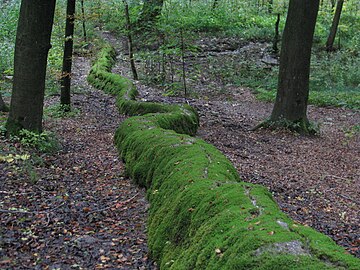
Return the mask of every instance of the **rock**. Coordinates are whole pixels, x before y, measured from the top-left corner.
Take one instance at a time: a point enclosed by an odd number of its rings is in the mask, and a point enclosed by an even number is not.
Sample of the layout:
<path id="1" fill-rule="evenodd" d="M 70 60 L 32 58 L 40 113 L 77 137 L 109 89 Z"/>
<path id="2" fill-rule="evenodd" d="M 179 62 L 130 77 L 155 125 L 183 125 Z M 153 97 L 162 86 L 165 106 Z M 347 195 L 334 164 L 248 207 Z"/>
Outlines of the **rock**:
<path id="1" fill-rule="evenodd" d="M 81 249 L 89 247 L 98 243 L 99 242 L 98 239 L 88 235 L 82 235 L 84 236 L 80 236 L 73 240 L 77 247 Z"/>
<path id="2" fill-rule="evenodd" d="M 285 229 L 289 230 L 288 224 L 285 222 L 278 220 L 277 223 L 282 227 Z"/>
<path id="3" fill-rule="evenodd" d="M 305 249 L 300 241 L 297 240 L 293 241 L 280 243 L 276 243 L 266 246 L 258 248 L 255 252 L 255 255 L 258 256 L 262 255 L 264 252 L 268 252 L 271 254 L 282 254 L 301 255 L 305 255 L 309 256 L 311 255 L 308 250 Z"/>
<path id="4" fill-rule="evenodd" d="M 7 75 L 3 77 L 5 78 L 4 79 L 11 82 L 13 81 L 13 76 Z"/>

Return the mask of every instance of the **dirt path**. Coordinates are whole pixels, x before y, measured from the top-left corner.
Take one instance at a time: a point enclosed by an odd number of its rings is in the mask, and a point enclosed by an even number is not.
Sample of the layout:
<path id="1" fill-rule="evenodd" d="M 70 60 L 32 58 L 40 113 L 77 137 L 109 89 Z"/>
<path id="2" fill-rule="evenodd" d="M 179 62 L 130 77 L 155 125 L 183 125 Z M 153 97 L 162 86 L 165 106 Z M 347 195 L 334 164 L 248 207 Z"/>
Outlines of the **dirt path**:
<path id="1" fill-rule="evenodd" d="M 19 175 L 10 167 L 4 169 L 5 179 L 1 180 L 0 209 L 13 209 L 0 213 L 0 269 L 149 269 L 155 269 L 153 263 L 148 259 L 146 239 L 146 220 L 148 205 L 145 199 L 145 192 L 132 184 L 130 180 L 124 176 L 124 167 L 113 144 L 113 137 L 115 130 L 124 117 L 118 114 L 113 98 L 87 85 L 86 78 L 91 64 L 88 58 L 75 57 L 73 83 L 77 93 L 73 97 L 73 108 L 81 112 L 77 117 L 62 119 L 46 119 L 45 129 L 53 131 L 58 135 L 62 148 L 60 152 L 54 155 L 44 155 L 36 166 L 36 177 L 31 184 L 28 175 Z M 59 102 L 57 96 L 46 100 L 47 106 Z M 27 214 L 19 213 L 20 209 L 32 212 Z"/>
<path id="2" fill-rule="evenodd" d="M 308 225 L 328 235 L 354 255 L 360 258 L 360 134 L 351 132 L 351 128 L 360 123 L 360 112 L 338 108 L 320 108 L 313 106 L 309 106 L 309 115 L 310 119 L 320 124 L 321 135 L 316 137 L 306 137 L 279 131 L 275 132 L 266 130 L 250 131 L 250 129 L 269 116 L 272 109 L 272 104 L 257 101 L 249 89 L 229 85 L 225 86 L 219 85 L 220 91 L 216 91 L 216 82 L 208 82 L 213 85 L 210 89 L 201 83 L 194 86 L 204 98 L 185 100 L 199 111 L 201 124 L 198 136 L 220 149 L 233 163 L 244 181 L 261 184 L 265 186 L 271 191 L 282 210 L 300 223 Z M 140 98 L 146 101 L 156 101 L 170 103 L 181 103 L 186 101 L 182 98 L 168 97 L 163 96 L 162 90 L 146 85 L 141 82 L 136 82 L 137 86 L 140 91 Z M 131 77 L 126 58 L 121 53 L 118 58 L 118 63 L 114 71 L 120 74 Z"/>

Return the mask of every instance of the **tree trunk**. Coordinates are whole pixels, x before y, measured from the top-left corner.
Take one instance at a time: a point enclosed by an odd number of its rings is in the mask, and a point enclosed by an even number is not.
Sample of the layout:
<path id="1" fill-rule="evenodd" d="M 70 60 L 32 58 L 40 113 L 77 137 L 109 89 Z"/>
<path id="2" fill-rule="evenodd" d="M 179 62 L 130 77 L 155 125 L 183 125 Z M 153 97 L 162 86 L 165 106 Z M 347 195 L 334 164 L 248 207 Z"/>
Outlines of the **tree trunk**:
<path id="1" fill-rule="evenodd" d="M 331 10 L 333 11 L 334 10 L 336 1 L 335 0 L 331 0 Z"/>
<path id="2" fill-rule="evenodd" d="M 293 123 L 299 126 L 299 131 L 307 133 L 307 128 L 309 123 L 307 117 L 307 106 L 309 90 L 309 79 L 311 51 L 313 37 L 319 5 L 319 0 L 290 0 L 288 13 L 282 41 L 282 46 L 280 56 L 279 78 L 278 85 L 277 95 L 274 107 L 271 116 L 270 121 L 280 123 L 284 121 Z"/>
<path id="3" fill-rule="evenodd" d="M 84 41 L 87 42 L 87 38 L 86 25 L 86 20 L 85 13 L 84 4 L 84 0 L 81 0 L 81 4 L 82 20 L 82 25 L 83 31 Z"/>
<path id="4" fill-rule="evenodd" d="M 279 31 L 280 17 L 280 13 L 277 14 L 277 19 L 275 25 L 275 33 L 273 41 L 273 45 L 272 50 L 274 54 L 278 54 L 278 49 L 279 35 Z"/>
<path id="5" fill-rule="evenodd" d="M 2 97 L 1 92 L 0 94 L 0 111 L 4 112 L 8 111 L 8 108 L 5 103 Z"/>
<path id="6" fill-rule="evenodd" d="M 133 49 L 132 34 L 132 30 L 129 12 L 129 9 L 128 4 L 126 0 L 123 0 L 124 4 L 124 8 L 126 21 L 126 27 L 128 40 L 129 56 L 130 63 L 133 76 L 134 81 L 135 80 L 138 80 L 138 77 L 134 59 Z"/>
<path id="7" fill-rule="evenodd" d="M 43 102 L 44 98 L 46 69 L 48 52 L 51 47 L 50 41 L 56 0 L 23 0 L 21 4 L 15 44 L 14 67 L 14 77 L 11 104 L 10 105 L 10 111 L 7 123 L 7 128 L 8 134 L 15 134 L 22 128 L 41 133 L 42 128 Z"/>
<path id="8" fill-rule="evenodd" d="M 326 50 L 329 51 L 333 51 L 333 46 L 335 39 L 339 23 L 343 6 L 344 0 L 338 0 L 337 4 L 336 9 L 332 23 L 332 24 L 328 38 L 326 44 Z"/>
<path id="9" fill-rule="evenodd" d="M 268 3 L 268 12 L 270 15 L 273 11 L 273 0 L 269 0 Z"/>
<path id="10" fill-rule="evenodd" d="M 71 97 L 70 91 L 71 83 L 71 74 L 72 64 L 73 44 L 74 26 L 75 18 L 75 14 L 76 0 L 67 0 L 66 22 L 65 33 L 65 43 L 63 57 L 62 77 L 61 80 L 61 96 L 60 98 L 64 111 L 70 111 Z"/>
<path id="11" fill-rule="evenodd" d="M 158 18 L 161 14 L 162 9 L 164 0 L 145 0 L 143 6 L 139 21 L 139 27 L 148 27 L 152 26 L 154 22 L 156 22 Z"/>

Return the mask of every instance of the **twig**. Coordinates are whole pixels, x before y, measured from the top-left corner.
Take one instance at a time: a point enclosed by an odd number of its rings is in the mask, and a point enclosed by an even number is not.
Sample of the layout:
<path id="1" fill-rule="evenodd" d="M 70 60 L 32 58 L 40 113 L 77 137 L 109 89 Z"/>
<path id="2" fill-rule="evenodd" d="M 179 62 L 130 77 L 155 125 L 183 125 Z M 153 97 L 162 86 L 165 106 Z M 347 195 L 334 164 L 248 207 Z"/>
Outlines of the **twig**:
<path id="1" fill-rule="evenodd" d="M 23 192 L 19 193 L 15 192 L 1 191 L 0 189 L 0 194 L 4 194 L 17 195 L 25 195 L 34 194 L 37 192 L 35 191 Z M 37 186 L 33 186 L 36 188 L 40 190 L 42 192 L 51 193 L 54 191 L 48 191 L 41 188 Z"/>
<path id="2" fill-rule="evenodd" d="M 59 208 L 65 204 L 65 202 L 64 202 L 59 205 L 51 209 L 44 211 L 28 211 L 12 210 L 4 209 L 0 209 L 0 213 L 12 213 L 16 214 L 14 213 L 27 214 L 41 214 L 53 212 L 55 210 Z"/>
<path id="3" fill-rule="evenodd" d="M 346 178 L 345 178 L 333 175 L 326 175 L 322 178 L 326 179 L 324 178 L 330 177 L 338 179 L 347 181 L 352 179 Z"/>
<path id="4" fill-rule="evenodd" d="M 341 194 L 337 194 L 335 195 L 339 195 L 338 196 L 343 198 L 354 202 L 360 205 L 360 201 L 357 201 L 357 200 L 345 195 Z"/>
<path id="5" fill-rule="evenodd" d="M 36 193 L 34 192 L 26 192 L 18 193 L 14 192 L 0 191 L 0 194 L 4 194 L 17 195 L 26 195 Z"/>

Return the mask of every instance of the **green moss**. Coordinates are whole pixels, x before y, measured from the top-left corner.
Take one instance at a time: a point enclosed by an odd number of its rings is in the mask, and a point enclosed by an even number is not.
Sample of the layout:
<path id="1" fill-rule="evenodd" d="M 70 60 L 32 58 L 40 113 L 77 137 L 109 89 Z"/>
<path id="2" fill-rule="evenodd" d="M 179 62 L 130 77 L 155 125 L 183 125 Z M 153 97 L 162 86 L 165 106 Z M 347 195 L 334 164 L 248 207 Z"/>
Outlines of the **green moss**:
<path id="1" fill-rule="evenodd" d="M 116 131 L 115 142 L 120 154 L 126 163 L 127 174 L 131 176 L 136 183 L 147 188 L 148 198 L 151 204 L 148 224 L 149 246 L 151 255 L 158 263 L 161 269 L 346 269 L 359 269 L 359 261 L 346 253 L 329 238 L 309 228 L 296 224 L 281 211 L 266 188 L 242 182 L 229 160 L 213 146 L 201 140 L 190 136 L 195 134 L 198 126 L 198 114 L 188 105 L 167 105 L 155 103 L 139 102 L 135 100 L 137 91 L 131 81 L 110 72 L 115 56 L 114 50 L 110 48 L 103 48 L 88 77 L 89 82 L 109 93 L 117 95 L 117 105 L 120 112 L 133 116 L 124 121 Z M 296 245 L 297 252 L 276 247 Z"/>
<path id="2" fill-rule="evenodd" d="M 305 135 L 316 135 L 320 134 L 320 129 L 318 124 L 314 122 L 308 121 L 308 119 L 306 118 L 295 121 L 291 121 L 283 118 L 279 119 L 267 119 L 262 122 L 252 129 L 255 130 L 261 128 L 286 130 L 300 134 Z"/>

